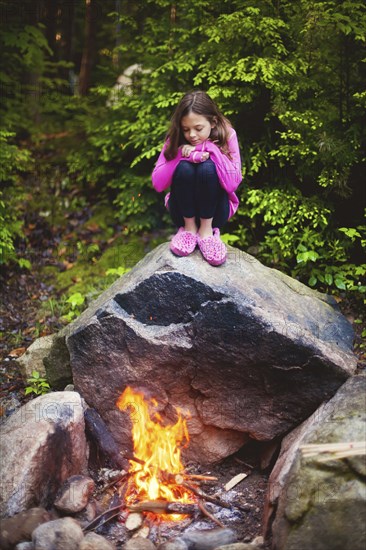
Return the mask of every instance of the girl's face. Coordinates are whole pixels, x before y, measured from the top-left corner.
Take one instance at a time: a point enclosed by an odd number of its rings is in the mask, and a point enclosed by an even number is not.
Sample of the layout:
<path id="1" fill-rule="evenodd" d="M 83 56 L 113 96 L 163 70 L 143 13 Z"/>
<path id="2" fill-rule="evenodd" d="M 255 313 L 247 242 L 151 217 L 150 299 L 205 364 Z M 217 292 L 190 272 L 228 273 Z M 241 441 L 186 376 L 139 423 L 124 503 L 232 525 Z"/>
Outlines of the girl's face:
<path id="1" fill-rule="evenodd" d="M 190 144 L 194 146 L 199 144 L 203 142 L 208 139 L 212 128 L 216 125 L 209 122 L 209 120 L 204 116 L 191 112 L 187 115 L 181 118 L 181 127 L 183 134 L 185 138 Z"/>

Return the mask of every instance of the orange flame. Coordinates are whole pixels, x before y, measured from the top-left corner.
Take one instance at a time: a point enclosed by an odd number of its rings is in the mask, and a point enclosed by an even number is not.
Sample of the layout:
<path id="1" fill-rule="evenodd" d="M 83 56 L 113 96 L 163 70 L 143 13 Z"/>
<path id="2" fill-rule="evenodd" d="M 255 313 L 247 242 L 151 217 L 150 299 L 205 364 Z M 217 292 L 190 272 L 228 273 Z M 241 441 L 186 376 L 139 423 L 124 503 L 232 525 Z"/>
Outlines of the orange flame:
<path id="1" fill-rule="evenodd" d="M 131 387 L 127 387 L 116 403 L 119 409 L 128 412 L 132 423 L 132 434 L 134 449 L 134 457 L 144 461 L 143 465 L 130 460 L 130 473 L 126 495 L 126 500 L 130 503 L 136 500 L 161 500 L 187 503 L 192 501 L 192 497 L 186 489 L 175 482 L 174 475 L 182 472 L 184 467 L 181 462 L 181 447 L 184 442 L 188 443 L 189 439 L 186 421 L 177 409 L 178 419 L 175 425 L 163 425 L 163 420 L 157 411 L 150 417 L 149 409 L 157 406 L 158 402 L 154 399 L 146 401 L 144 395 L 138 391 L 134 391 Z"/>

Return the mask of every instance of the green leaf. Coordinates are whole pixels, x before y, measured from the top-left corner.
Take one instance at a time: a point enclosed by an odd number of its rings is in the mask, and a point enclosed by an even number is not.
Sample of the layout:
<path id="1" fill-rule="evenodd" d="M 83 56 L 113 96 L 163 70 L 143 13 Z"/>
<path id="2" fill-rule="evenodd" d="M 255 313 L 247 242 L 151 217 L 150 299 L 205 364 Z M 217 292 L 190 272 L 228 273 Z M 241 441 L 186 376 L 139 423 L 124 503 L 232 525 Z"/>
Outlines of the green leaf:
<path id="1" fill-rule="evenodd" d="M 334 282 L 337 288 L 342 290 L 346 290 L 345 280 L 339 278 L 335 278 Z"/>
<path id="2" fill-rule="evenodd" d="M 333 277 L 330 273 L 326 273 L 324 277 L 327 284 L 330 286 L 333 284 Z"/>
<path id="3" fill-rule="evenodd" d="M 315 286 L 317 282 L 317 277 L 313 275 L 309 278 L 308 282 L 309 286 L 313 287 Z"/>

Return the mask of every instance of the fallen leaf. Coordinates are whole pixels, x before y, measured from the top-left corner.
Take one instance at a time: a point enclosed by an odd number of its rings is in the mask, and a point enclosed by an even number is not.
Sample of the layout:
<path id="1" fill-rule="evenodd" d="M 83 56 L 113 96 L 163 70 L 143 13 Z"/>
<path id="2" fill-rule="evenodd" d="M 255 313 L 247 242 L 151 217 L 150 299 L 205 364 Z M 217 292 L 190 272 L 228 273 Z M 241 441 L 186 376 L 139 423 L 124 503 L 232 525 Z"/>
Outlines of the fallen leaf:
<path id="1" fill-rule="evenodd" d="M 86 225 L 86 229 L 93 233 L 98 232 L 100 231 L 100 227 L 97 223 L 93 222 L 90 223 Z"/>
<path id="2" fill-rule="evenodd" d="M 22 355 L 26 350 L 26 347 L 18 347 L 20 348 L 16 348 L 10 351 L 8 355 L 10 357 L 18 357 Z"/>

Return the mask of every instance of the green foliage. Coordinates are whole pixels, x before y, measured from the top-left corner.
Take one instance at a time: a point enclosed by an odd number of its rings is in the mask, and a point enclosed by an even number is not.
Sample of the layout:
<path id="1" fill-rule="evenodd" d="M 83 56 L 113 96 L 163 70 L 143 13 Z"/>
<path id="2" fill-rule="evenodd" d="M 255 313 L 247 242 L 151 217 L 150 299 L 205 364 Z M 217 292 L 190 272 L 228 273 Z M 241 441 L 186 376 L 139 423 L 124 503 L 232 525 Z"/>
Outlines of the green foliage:
<path id="1" fill-rule="evenodd" d="M 66 300 L 65 306 L 68 307 L 68 311 L 63 315 L 63 319 L 68 322 L 70 322 L 81 314 L 82 310 L 82 306 L 83 306 L 85 301 L 85 297 L 79 292 L 75 292 L 69 296 Z"/>
<path id="2" fill-rule="evenodd" d="M 32 376 L 27 379 L 28 384 L 25 388 L 25 395 L 33 393 L 37 396 L 47 394 L 50 390 L 50 386 L 46 378 L 41 377 L 39 372 L 35 370 L 32 371 Z"/>
<path id="3" fill-rule="evenodd" d="M 162 197 L 153 191 L 150 176 L 165 136 L 172 111 L 185 91 L 199 87 L 208 91 L 231 121 L 237 131 L 242 153 L 244 181 L 239 190 L 242 205 L 230 225 L 231 233 L 224 236 L 227 243 L 257 250 L 261 261 L 285 271 L 313 286 L 336 290 L 364 290 L 364 280 L 360 252 L 364 251 L 364 222 L 360 198 L 366 141 L 364 115 L 366 93 L 364 75 L 366 28 L 366 9 L 363 1 L 353 0 L 338 1 L 288 0 L 277 2 L 243 0 L 201 1 L 182 0 L 174 4 L 165 0 L 119 2 L 120 14 L 115 13 L 115 1 L 105 0 L 103 9 L 111 11 L 110 16 L 96 22 L 98 63 L 94 68 L 94 85 L 87 99 L 53 93 L 62 88 L 62 63 L 51 61 L 44 26 L 15 25 L 4 32 L 2 58 L 5 68 L 0 80 L 15 90 L 5 101 L 5 115 L 10 127 L 22 128 L 32 120 L 51 120 L 59 128 L 65 123 L 74 140 L 74 147 L 67 159 L 71 180 L 83 192 L 96 194 L 113 204 L 116 218 L 126 234 L 155 230 L 166 223 Z M 48 94 L 23 106 L 16 85 L 24 71 L 26 84 L 41 83 Z M 133 62 L 141 64 L 143 71 L 134 75 L 131 87 L 112 94 L 112 87 L 120 73 Z M 82 29 L 84 5 L 77 8 L 76 28 Z M 76 32 L 78 53 L 82 52 L 82 45 Z M 99 251 L 91 249 L 85 252 L 92 258 Z M 66 4 L 60 0 L 61 13 Z"/>
<path id="4" fill-rule="evenodd" d="M 15 247 L 14 242 L 16 238 L 23 237 L 23 223 L 19 210 L 19 204 L 22 197 L 22 193 L 17 186 L 20 171 L 25 171 L 31 164 L 31 156 L 30 151 L 20 148 L 10 142 L 15 134 L 0 129 L 0 184 L 3 188 L 0 191 L 0 264 L 6 264 L 12 260 L 18 262 L 21 267 L 30 268 L 30 264 L 27 260 L 16 257 Z"/>
<path id="5" fill-rule="evenodd" d="M 317 196 L 309 197 L 302 196 L 299 190 L 292 188 L 268 188 L 248 190 L 246 201 L 239 211 L 239 215 L 248 220 L 247 224 L 251 231 L 251 239 L 247 232 L 243 233 L 241 223 L 230 238 L 239 237 L 237 243 L 243 247 L 255 242 L 259 243 L 257 253 L 259 259 L 268 265 L 278 268 L 302 280 L 313 287 L 319 285 L 324 289 L 356 291 L 362 293 L 366 293 L 366 263 L 353 263 L 349 261 L 350 251 L 356 243 L 366 256 L 366 225 L 360 225 L 355 228 L 334 228 L 331 223 L 332 212 Z"/>
<path id="6" fill-rule="evenodd" d="M 106 276 L 114 276 L 117 278 L 121 277 L 123 275 L 129 271 L 130 271 L 131 268 L 127 268 L 124 266 L 120 266 L 117 268 L 109 268 L 106 272 Z"/>

